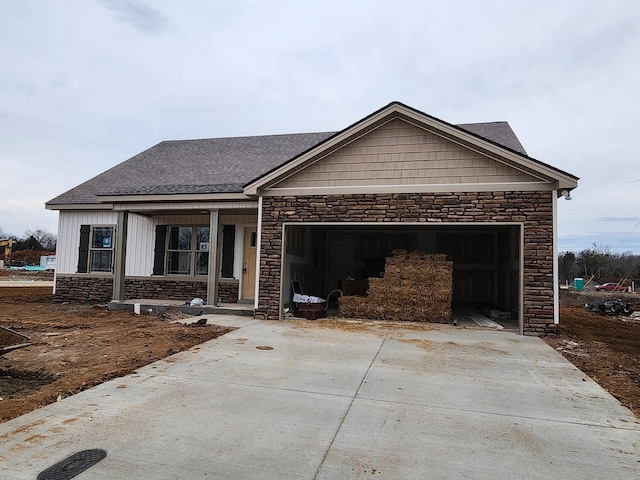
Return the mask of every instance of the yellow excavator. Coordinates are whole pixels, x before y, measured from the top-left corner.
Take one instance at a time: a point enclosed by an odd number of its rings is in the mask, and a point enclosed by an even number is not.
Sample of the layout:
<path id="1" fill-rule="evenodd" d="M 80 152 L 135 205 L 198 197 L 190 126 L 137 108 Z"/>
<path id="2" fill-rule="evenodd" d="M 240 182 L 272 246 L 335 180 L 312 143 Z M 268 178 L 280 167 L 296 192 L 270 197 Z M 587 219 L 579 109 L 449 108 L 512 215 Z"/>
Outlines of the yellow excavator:
<path id="1" fill-rule="evenodd" d="M 3 252 L 3 254 L 0 258 L 0 260 L 4 260 L 6 264 L 10 263 L 12 250 L 13 245 L 14 241 L 13 239 L 0 239 L 0 252 L 4 251 Z"/>
<path id="2" fill-rule="evenodd" d="M 0 356 L 13 350 L 29 346 L 35 343 L 30 342 L 30 338 L 18 332 L 16 332 L 6 327 L 0 326 Z M 0 260 L 3 260 L 9 263 L 11 259 L 12 248 L 14 241 L 13 239 L 0 239 Z"/>

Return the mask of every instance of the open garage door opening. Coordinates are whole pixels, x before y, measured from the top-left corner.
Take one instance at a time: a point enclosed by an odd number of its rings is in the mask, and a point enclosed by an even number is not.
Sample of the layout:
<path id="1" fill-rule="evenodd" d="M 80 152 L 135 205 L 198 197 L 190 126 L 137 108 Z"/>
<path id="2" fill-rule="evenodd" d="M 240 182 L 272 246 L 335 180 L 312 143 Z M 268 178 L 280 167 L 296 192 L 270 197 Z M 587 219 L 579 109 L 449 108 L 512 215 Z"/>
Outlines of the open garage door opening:
<path id="1" fill-rule="evenodd" d="M 291 304 L 293 299 L 292 281 L 297 281 L 305 294 L 326 298 L 331 291 L 339 290 L 345 295 L 367 295 L 369 277 L 384 277 L 386 258 L 396 249 L 446 255 L 453 265 L 452 319 L 490 326 L 498 325 L 522 332 L 522 245 L 521 224 L 441 225 L 384 225 L 286 224 L 281 297 L 285 305 Z M 336 309 L 338 295 L 331 295 L 328 310 Z"/>

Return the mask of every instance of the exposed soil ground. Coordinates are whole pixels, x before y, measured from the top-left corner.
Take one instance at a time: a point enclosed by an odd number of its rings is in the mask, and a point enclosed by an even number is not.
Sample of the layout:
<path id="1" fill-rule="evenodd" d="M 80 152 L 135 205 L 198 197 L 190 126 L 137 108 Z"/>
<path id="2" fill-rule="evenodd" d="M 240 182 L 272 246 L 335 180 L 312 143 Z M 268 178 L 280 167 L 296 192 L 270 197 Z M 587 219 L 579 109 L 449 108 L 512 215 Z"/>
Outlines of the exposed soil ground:
<path id="1" fill-rule="evenodd" d="M 37 344 L 7 353 L 0 358 L 0 423 L 113 378 L 133 372 L 139 367 L 222 335 L 231 329 L 211 325 L 198 327 L 169 322 L 180 314 L 136 316 L 128 312 L 118 311 L 108 312 L 104 306 L 54 303 L 50 287 L 0 287 L 0 324 L 30 337 Z M 640 318 L 599 315 L 585 311 L 584 304 L 605 297 L 622 295 L 563 292 L 561 298 L 561 322 L 557 335 L 546 336 L 544 340 L 607 390 L 634 413 L 640 416 Z M 47 274 L 31 274 L 32 279 L 52 278 Z M 0 281 L 8 275 L 22 274 L 0 272 Z M 627 295 L 633 301 L 639 300 L 637 295 Z M 640 311 L 640 300 L 634 307 Z"/>
<path id="2" fill-rule="evenodd" d="M 126 311 L 107 311 L 105 306 L 53 303 L 52 287 L 13 287 L 0 287 L 0 326 L 9 327 L 19 333 L 29 336 L 35 345 L 11 351 L 0 357 L 0 423 L 113 378 L 128 374 L 149 363 L 215 338 L 233 329 L 213 325 L 197 326 L 169 322 L 183 314 L 178 312 L 156 315 L 136 315 Z"/>
<path id="3" fill-rule="evenodd" d="M 547 343 L 562 353 L 565 357 L 609 392 L 625 406 L 640 417 L 640 318 L 636 315 L 640 307 L 640 300 L 637 294 L 563 292 L 561 296 L 560 323 L 557 334 L 544 337 Z M 585 303 L 592 303 L 604 298 L 621 298 L 635 303 L 636 314 L 629 316 L 611 316 L 588 312 L 585 308 Z"/>

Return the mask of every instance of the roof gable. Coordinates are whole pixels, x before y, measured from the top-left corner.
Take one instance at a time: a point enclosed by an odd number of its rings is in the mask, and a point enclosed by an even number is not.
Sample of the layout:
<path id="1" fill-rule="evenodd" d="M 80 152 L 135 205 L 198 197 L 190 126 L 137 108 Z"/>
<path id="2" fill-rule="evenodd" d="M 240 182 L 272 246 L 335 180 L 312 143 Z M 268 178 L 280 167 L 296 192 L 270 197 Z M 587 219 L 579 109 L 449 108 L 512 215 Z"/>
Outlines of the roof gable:
<path id="1" fill-rule="evenodd" d="M 269 187 L 269 194 L 307 193 L 310 189 L 319 194 L 326 190 L 335 193 L 343 193 L 355 188 L 372 191 L 387 190 L 394 187 L 401 190 L 411 190 L 421 185 L 420 191 L 438 186 L 447 185 L 447 189 L 456 188 L 465 188 L 469 185 L 487 185 L 487 189 L 498 184 L 518 184 L 516 188 L 522 188 L 526 184 L 536 185 L 539 189 L 547 180 L 494 159 L 400 119 L 395 118 L 337 150 Z"/>
<path id="2" fill-rule="evenodd" d="M 244 192 L 249 195 L 254 195 L 278 184 L 343 148 L 394 120 L 401 120 L 448 141 L 464 147 L 537 179 L 544 181 L 556 188 L 576 188 L 577 178 L 565 172 L 527 156 L 524 150 L 506 122 L 496 122 L 492 124 L 468 124 L 460 126 L 453 125 L 411 108 L 398 102 L 394 102 L 327 139 L 320 144 L 260 177 L 246 186 Z M 501 140 L 509 145 L 500 144 L 492 138 L 482 137 L 477 132 L 481 132 L 486 135 L 490 130 L 494 138 Z"/>

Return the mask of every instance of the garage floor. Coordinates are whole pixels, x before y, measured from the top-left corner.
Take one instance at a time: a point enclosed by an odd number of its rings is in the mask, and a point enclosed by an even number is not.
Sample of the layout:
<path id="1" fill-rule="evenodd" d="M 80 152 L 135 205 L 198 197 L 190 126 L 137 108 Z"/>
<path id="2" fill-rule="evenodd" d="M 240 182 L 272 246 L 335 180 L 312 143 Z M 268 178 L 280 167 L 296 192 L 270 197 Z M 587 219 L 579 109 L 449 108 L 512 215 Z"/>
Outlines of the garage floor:
<path id="1" fill-rule="evenodd" d="M 453 310 L 453 318 L 456 320 L 455 325 L 461 327 L 468 327 L 470 328 L 479 327 L 497 330 L 503 330 L 509 332 L 516 333 L 520 333 L 519 320 L 516 318 L 507 319 L 503 318 L 499 319 L 495 318 L 491 318 L 481 313 L 481 311 L 476 308 L 465 306 L 458 306 L 454 305 Z"/>
<path id="2" fill-rule="evenodd" d="M 0 425 L 0 479 L 32 479 L 48 467 L 83 449 L 104 449 L 108 456 L 85 472 L 83 478 L 108 479 L 242 478 L 285 479 L 385 478 L 390 479 L 515 479 L 598 478 L 637 479 L 640 474 L 640 423 L 627 409 L 538 338 L 479 328 L 325 320 L 273 322 L 235 316 L 210 315 L 216 323 L 241 327 L 227 335 L 138 370 L 135 374 L 112 381 Z"/>

